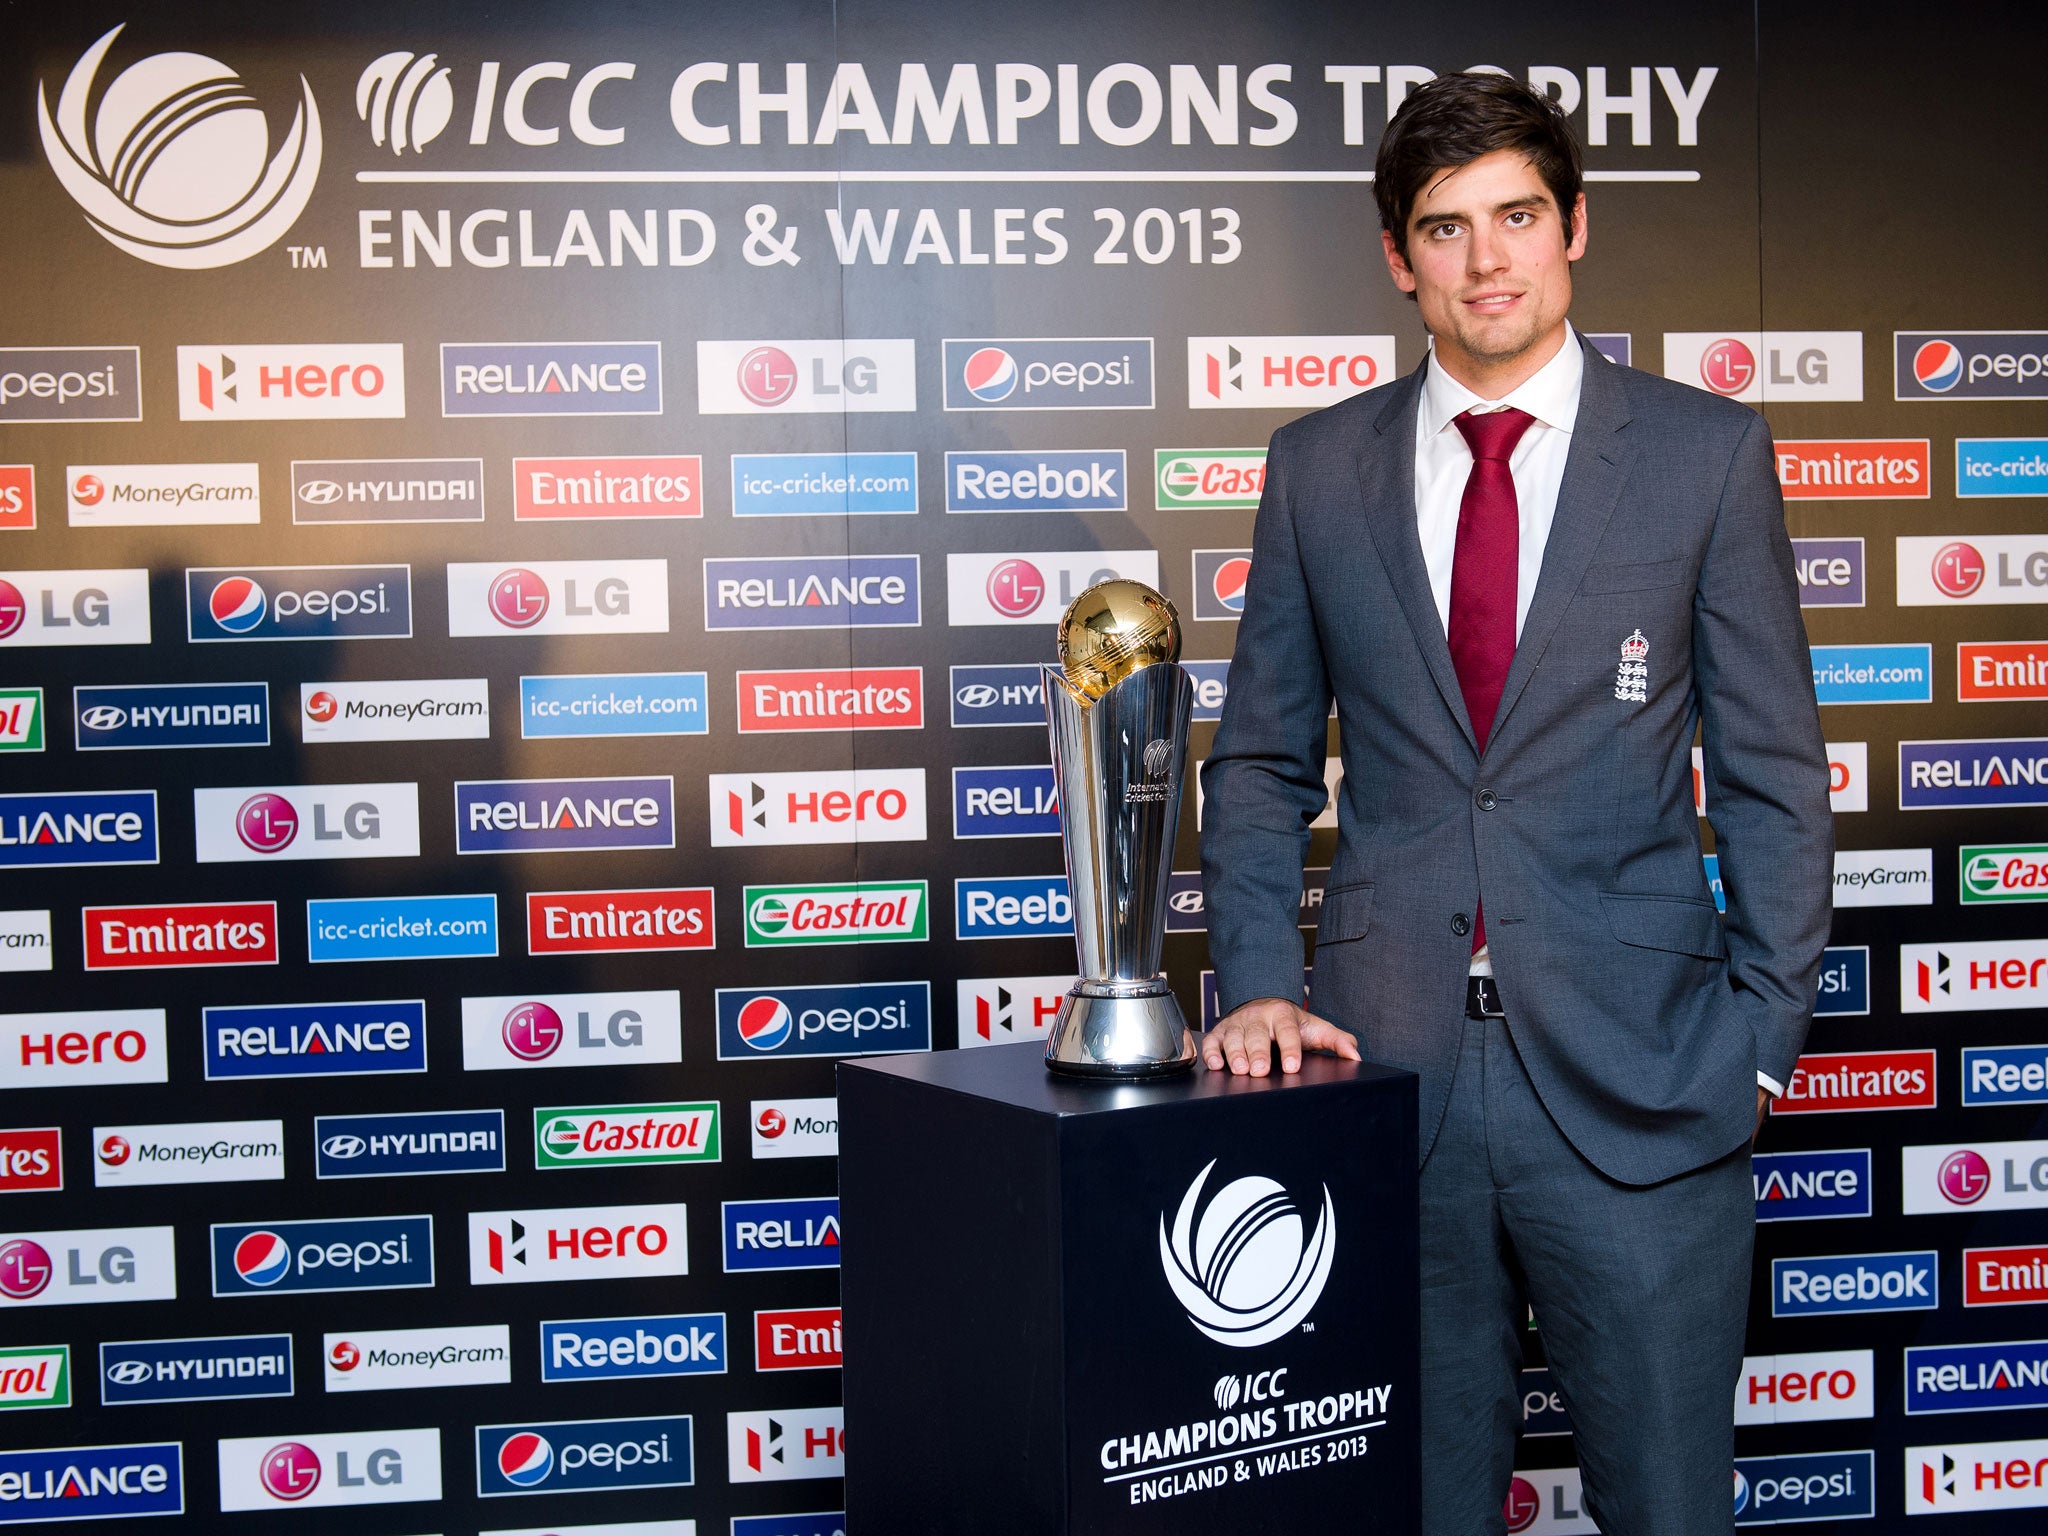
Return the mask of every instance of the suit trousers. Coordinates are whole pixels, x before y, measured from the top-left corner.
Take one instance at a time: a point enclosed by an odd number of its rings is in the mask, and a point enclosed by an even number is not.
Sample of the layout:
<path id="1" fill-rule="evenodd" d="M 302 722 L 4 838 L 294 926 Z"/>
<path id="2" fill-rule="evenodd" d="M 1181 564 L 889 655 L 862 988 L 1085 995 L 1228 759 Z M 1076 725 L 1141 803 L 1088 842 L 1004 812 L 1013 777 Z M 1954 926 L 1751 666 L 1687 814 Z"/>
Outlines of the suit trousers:
<path id="1" fill-rule="evenodd" d="M 1578 1153 L 1546 1113 L 1502 1019 L 1466 1020 L 1443 1125 L 1421 1173 L 1423 1536 L 1478 1536 L 1506 1531 L 1504 1512 L 1522 1414 L 1518 1378 L 1528 1308 L 1532 1308 L 1556 1389 L 1572 1421 L 1586 1513 L 1606 1536 L 1728 1536 L 1732 1530 L 1733 1400 L 1741 1369 L 1754 1232 L 1754 1207 L 1748 1148 L 1661 1183 L 1635 1187 L 1609 1179 Z"/>

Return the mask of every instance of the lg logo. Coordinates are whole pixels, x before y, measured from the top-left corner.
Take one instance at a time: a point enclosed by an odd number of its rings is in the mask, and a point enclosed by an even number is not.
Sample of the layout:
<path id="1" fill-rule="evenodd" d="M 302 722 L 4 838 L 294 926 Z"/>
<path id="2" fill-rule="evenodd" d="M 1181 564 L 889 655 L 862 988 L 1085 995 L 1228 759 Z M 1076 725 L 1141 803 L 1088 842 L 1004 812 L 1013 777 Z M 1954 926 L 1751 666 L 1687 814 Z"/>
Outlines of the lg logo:
<path id="1" fill-rule="evenodd" d="M 741 360 L 738 370 L 738 384 L 743 395 L 752 403 L 764 407 L 780 406 L 794 396 L 799 383 L 799 374 L 794 360 L 782 348 L 764 345 L 749 351 Z"/>
<path id="2" fill-rule="evenodd" d="M 288 800 L 274 793 L 266 792 L 249 797 L 239 809 L 235 820 L 240 841 L 253 852 L 268 854 L 280 852 L 292 843 L 299 829 L 299 814 Z"/>
<path id="3" fill-rule="evenodd" d="M 992 570 L 986 581 L 986 594 L 991 605 L 998 613 L 1011 618 L 1026 617 L 1037 611 L 1045 596 L 1045 582 L 1037 568 L 1028 561 L 1012 558 L 1002 562 Z"/>
<path id="4" fill-rule="evenodd" d="M 1717 393 L 1730 396 L 1737 395 L 1747 389 L 1755 378 L 1756 364 L 1754 355 L 1745 343 L 1736 339 L 1722 339 L 1709 346 L 1702 356 L 1700 367 L 1702 379 L 1707 387 Z"/>
<path id="5" fill-rule="evenodd" d="M 1974 1150 L 1963 1149 L 1953 1153 L 1943 1161 L 1938 1174 L 1940 1188 L 1945 1198 L 1955 1205 L 1971 1205 L 1982 1199 L 1991 1186 L 1991 1173 L 1987 1160 Z"/>
<path id="6" fill-rule="evenodd" d="M 512 568 L 495 577 L 490 585 L 488 600 L 491 612 L 500 623 L 515 629 L 527 629 L 538 623 L 547 613 L 550 601 L 546 583 L 538 574 L 523 568 Z"/>
<path id="7" fill-rule="evenodd" d="M 1970 544 L 1958 541 L 1944 545 L 1935 555 L 1932 563 L 1931 576 L 1935 586 L 1945 596 L 1958 599 L 1970 596 L 1981 586 L 1986 574 L 1986 567 L 1982 555 Z"/>
<path id="8" fill-rule="evenodd" d="M 0 1295 L 11 1300 L 26 1300 L 39 1294 L 48 1286 L 53 1274 L 53 1265 L 49 1254 L 41 1245 L 29 1239 L 15 1239 L 0 1245 Z"/>

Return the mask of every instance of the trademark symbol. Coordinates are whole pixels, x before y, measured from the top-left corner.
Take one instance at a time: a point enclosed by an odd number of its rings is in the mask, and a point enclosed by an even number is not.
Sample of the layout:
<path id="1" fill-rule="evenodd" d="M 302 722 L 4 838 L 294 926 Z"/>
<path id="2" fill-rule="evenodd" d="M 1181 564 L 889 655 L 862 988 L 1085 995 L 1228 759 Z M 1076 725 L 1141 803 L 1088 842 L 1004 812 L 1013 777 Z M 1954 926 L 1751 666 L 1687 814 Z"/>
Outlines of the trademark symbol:
<path id="1" fill-rule="evenodd" d="M 292 268 L 297 270 L 326 269 L 328 265 L 327 254 L 324 246 L 300 246 L 295 245 L 285 247 Z"/>
<path id="2" fill-rule="evenodd" d="M 1306 1322 L 1301 1325 L 1301 1332 L 1305 1334 L 1314 1333 L 1317 1325 L 1313 1322 Z"/>

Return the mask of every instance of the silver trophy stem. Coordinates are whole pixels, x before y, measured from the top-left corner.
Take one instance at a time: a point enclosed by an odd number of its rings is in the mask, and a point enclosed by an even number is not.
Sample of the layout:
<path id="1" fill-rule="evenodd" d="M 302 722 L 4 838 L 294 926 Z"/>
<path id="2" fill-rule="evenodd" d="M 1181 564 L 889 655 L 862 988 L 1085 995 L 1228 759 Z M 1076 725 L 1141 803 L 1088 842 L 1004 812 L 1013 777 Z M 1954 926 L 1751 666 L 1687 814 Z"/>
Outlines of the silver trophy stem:
<path id="1" fill-rule="evenodd" d="M 1064 1001 L 1048 1037 L 1046 1063 L 1056 1072 L 1103 1077 L 1158 1075 L 1189 1069 L 1194 1059 L 1193 1041 L 1160 964 L 1192 705 L 1192 680 L 1178 664 L 1155 664 L 1136 671 L 1089 704 L 1074 693 L 1057 667 L 1041 668 L 1081 976 Z"/>

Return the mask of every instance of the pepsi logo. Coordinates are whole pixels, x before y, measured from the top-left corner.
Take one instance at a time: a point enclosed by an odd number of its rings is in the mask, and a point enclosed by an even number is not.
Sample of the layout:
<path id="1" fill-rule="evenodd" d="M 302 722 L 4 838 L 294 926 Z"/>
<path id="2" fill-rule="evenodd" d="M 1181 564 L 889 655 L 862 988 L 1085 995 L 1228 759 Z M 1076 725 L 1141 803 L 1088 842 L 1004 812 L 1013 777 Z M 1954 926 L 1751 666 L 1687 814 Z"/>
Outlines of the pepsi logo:
<path id="1" fill-rule="evenodd" d="M 265 618 L 268 608 L 267 596 L 262 586 L 251 578 L 237 576 L 227 578 L 216 584 L 209 598 L 209 615 L 218 627 L 232 634 L 246 634 L 257 628 Z"/>
<path id="2" fill-rule="evenodd" d="M 109 1167 L 120 1167 L 130 1159 L 132 1149 L 123 1137 L 111 1134 L 102 1139 L 97 1149 L 97 1154 L 100 1162 Z"/>
<path id="3" fill-rule="evenodd" d="M 756 1130 L 764 1139 L 775 1139 L 783 1135 L 787 1129 L 788 1123 L 786 1116 L 779 1110 L 772 1106 L 762 1109 L 756 1120 Z"/>
<path id="4" fill-rule="evenodd" d="M 98 477 L 88 474 L 79 476 L 72 485 L 72 498 L 81 505 L 90 506 L 97 505 L 105 496 L 105 484 Z"/>
<path id="5" fill-rule="evenodd" d="M 498 1468 L 502 1476 L 517 1487 L 530 1488 L 543 1482 L 553 1469 L 554 1454 L 550 1443 L 541 1435 L 531 1432 L 520 1432 L 507 1439 L 498 1451 Z"/>
<path id="6" fill-rule="evenodd" d="M 538 623 L 547 613 L 550 600 L 546 583 L 539 575 L 525 568 L 511 568 L 494 577 L 489 588 L 488 603 L 494 618 L 511 629 L 527 629 Z"/>
<path id="7" fill-rule="evenodd" d="M 1502 1508 L 1507 1530 L 1512 1533 L 1526 1531 L 1534 1524 L 1541 1511 L 1541 1499 L 1533 1485 L 1521 1477 L 1513 1477 Z"/>
<path id="8" fill-rule="evenodd" d="M 1946 340 L 1936 340 L 1925 343 L 1916 351 L 1912 365 L 1915 379 L 1920 386 L 1932 392 L 1943 393 L 1953 388 L 1963 378 L 1964 357 L 1956 345 Z"/>
<path id="9" fill-rule="evenodd" d="M 1944 1198 L 1956 1205 L 1971 1205 L 1980 1200 L 1990 1188 L 1991 1173 L 1987 1160 L 1974 1150 L 1964 1149 L 1951 1154 L 1943 1161 L 1938 1172 L 1939 1185 Z"/>
<path id="10" fill-rule="evenodd" d="M 1748 1506 L 1750 1495 L 1749 1485 L 1744 1474 L 1738 1468 L 1733 1471 L 1733 1512 L 1739 1516 Z"/>
<path id="11" fill-rule="evenodd" d="M 328 1358 L 330 1366 L 336 1371 L 347 1372 L 356 1368 L 361 1360 L 361 1350 L 349 1340 L 338 1340 L 331 1349 Z"/>
<path id="12" fill-rule="evenodd" d="M 267 1231 L 258 1231 L 244 1236 L 236 1245 L 233 1261 L 238 1278 L 251 1285 L 265 1288 L 274 1285 L 286 1276 L 291 1267 L 292 1251 L 289 1243 L 280 1235 Z"/>
<path id="13" fill-rule="evenodd" d="M 507 1049 L 522 1060 L 533 1061 L 547 1059 L 559 1046 L 565 1033 L 561 1016 L 549 1005 L 539 1002 L 525 1002 L 516 1006 L 506 1014 L 501 1027 L 501 1034 Z"/>
<path id="14" fill-rule="evenodd" d="M 765 1052 L 776 1050 L 788 1042 L 794 1032 L 794 1018 L 788 1006 L 773 996 L 761 996 L 750 1000 L 740 1010 L 737 1026 L 742 1041 L 752 1049 Z"/>
<path id="15" fill-rule="evenodd" d="M 12 1300 L 24 1300 L 40 1294 L 50 1282 L 54 1268 L 48 1252 L 39 1244 L 30 1239 L 18 1238 L 0 1244 L 0 1295 Z"/>
<path id="16" fill-rule="evenodd" d="M 4 579 L 0 579 L 0 638 L 11 636 L 20 627 L 26 616 L 27 605 L 18 588 Z"/>
<path id="17" fill-rule="evenodd" d="M 1010 558 L 999 563 L 990 573 L 984 585 L 990 605 L 1007 618 L 1025 618 L 1038 610 L 1047 592 L 1044 578 L 1034 565 L 1022 559 Z"/>
<path id="18" fill-rule="evenodd" d="M 325 723 L 331 721 L 338 711 L 338 702 L 332 694 L 324 690 L 315 692 L 306 702 L 305 709 L 306 717 L 318 723 Z"/>
<path id="19" fill-rule="evenodd" d="M 1987 571 L 1982 554 L 1967 542 L 1956 541 L 1947 544 L 1937 551 L 1932 561 L 1931 578 L 1938 590 L 1946 596 L 1959 599 L 1969 596 L 1981 586 Z"/>
<path id="20" fill-rule="evenodd" d="M 264 1453 L 259 1476 L 264 1488 L 276 1498 L 295 1503 L 309 1496 L 317 1487 L 321 1478 L 321 1466 L 318 1456 L 310 1447 L 298 1442 L 283 1442 Z"/>
<path id="21" fill-rule="evenodd" d="M 1245 603 L 1245 595 L 1251 563 L 1248 558 L 1240 556 L 1225 560 L 1218 565 L 1212 577 L 1212 592 L 1218 602 L 1233 613 L 1242 613 Z"/>
<path id="22" fill-rule="evenodd" d="M 299 828 L 299 814 L 289 801 L 274 792 L 264 791 L 252 796 L 241 805 L 236 815 L 236 829 L 241 842 L 255 853 L 268 854 L 280 852 L 292 843 Z"/>
<path id="23" fill-rule="evenodd" d="M 796 364 L 787 352 L 776 346 L 759 346 L 743 356 L 737 370 L 738 386 L 745 397 L 757 406 L 770 407 L 783 404 L 795 394 L 799 380 Z"/>
<path id="24" fill-rule="evenodd" d="M 983 347 L 972 353 L 965 362 L 963 369 L 963 381 L 968 391 L 976 400 L 992 403 L 1006 399 L 1016 389 L 1020 371 L 1013 357 L 1004 349 L 996 347 Z"/>
<path id="25" fill-rule="evenodd" d="M 1711 344 L 1702 355 L 1700 369 L 1703 382 L 1711 391 L 1728 396 L 1738 395 L 1750 386 L 1756 375 L 1755 355 L 1743 341 L 1731 338 L 1724 338 Z"/>

